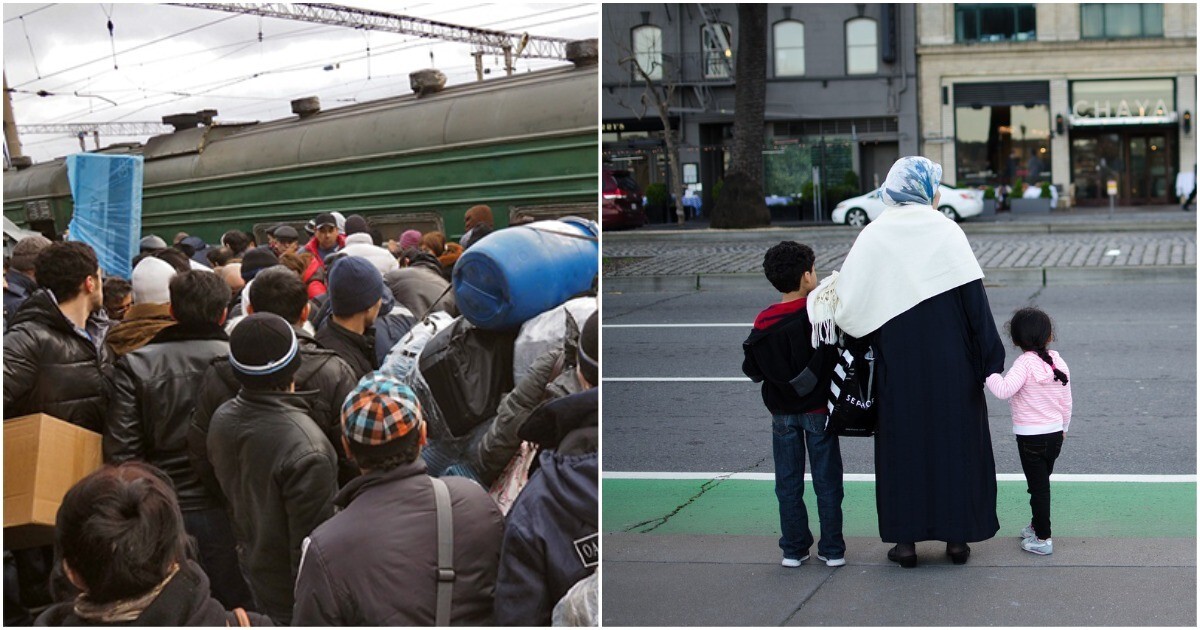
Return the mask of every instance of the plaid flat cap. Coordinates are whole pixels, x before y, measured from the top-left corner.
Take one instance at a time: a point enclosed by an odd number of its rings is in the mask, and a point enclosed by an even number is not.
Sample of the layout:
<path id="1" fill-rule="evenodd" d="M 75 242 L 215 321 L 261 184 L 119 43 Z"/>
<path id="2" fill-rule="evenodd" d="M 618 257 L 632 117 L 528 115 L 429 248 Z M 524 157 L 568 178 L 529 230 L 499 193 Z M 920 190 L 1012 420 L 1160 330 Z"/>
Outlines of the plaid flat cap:
<path id="1" fill-rule="evenodd" d="M 378 373 L 371 373 L 364 377 L 348 396 L 342 407 L 341 414 L 343 430 L 352 451 L 356 453 L 385 456 L 398 449 L 400 438 L 420 428 L 423 418 L 419 400 L 410 387 L 397 379 Z"/>

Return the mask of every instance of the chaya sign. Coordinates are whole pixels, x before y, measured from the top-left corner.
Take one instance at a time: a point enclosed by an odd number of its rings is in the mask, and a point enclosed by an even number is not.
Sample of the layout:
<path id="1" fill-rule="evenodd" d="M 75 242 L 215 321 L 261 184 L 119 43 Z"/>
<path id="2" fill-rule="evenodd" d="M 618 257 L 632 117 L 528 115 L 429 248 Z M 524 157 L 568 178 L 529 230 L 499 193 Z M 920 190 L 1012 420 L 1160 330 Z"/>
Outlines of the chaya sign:
<path id="1" fill-rule="evenodd" d="M 1174 82 L 1168 79 L 1136 79 L 1130 80 L 1096 81 L 1076 81 L 1071 83 L 1071 126 L 1162 124 L 1174 122 L 1178 117 L 1174 110 L 1175 92 Z"/>
<path id="2" fill-rule="evenodd" d="M 1127 117 L 1166 116 L 1173 113 L 1165 99 L 1160 98 L 1156 100 L 1147 98 L 1148 99 L 1121 99 L 1115 103 L 1111 100 L 1097 101 L 1077 100 L 1072 107 L 1072 114 L 1077 117 L 1094 117 L 1098 118 Z"/>

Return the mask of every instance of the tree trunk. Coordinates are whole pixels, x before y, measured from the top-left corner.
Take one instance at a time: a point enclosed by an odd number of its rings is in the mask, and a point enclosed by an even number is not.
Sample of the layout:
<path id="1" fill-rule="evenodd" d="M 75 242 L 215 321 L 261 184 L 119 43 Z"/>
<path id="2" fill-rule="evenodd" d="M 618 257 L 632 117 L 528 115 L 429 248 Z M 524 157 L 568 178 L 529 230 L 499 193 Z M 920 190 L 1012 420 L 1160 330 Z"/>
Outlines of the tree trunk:
<path id="1" fill-rule="evenodd" d="M 770 214 L 765 202 L 763 190 L 763 159 L 762 152 L 765 142 L 764 122 L 766 93 L 767 33 L 766 4 L 738 4 L 738 29 L 737 42 L 735 112 L 731 158 L 720 196 L 712 213 L 712 228 L 749 228 L 770 225 Z"/>

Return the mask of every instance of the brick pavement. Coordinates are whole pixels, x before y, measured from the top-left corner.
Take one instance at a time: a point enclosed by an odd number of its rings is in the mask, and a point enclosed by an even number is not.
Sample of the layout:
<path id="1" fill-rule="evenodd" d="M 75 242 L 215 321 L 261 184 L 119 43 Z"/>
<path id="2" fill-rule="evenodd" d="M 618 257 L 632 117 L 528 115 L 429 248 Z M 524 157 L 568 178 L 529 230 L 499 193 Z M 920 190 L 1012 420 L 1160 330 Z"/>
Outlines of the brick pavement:
<path id="1" fill-rule="evenodd" d="M 1194 266 L 1196 262 L 1196 235 L 1194 231 L 1165 231 L 1056 234 L 967 234 L 973 250 L 983 269 L 1016 269 L 1041 268 Z M 728 243 L 694 242 L 682 234 L 674 240 L 625 239 L 603 244 L 604 277 L 660 276 L 706 274 L 760 273 L 763 253 L 781 238 L 798 238 L 815 248 L 818 270 L 832 270 L 840 267 L 855 237 L 842 234 L 764 234 L 762 239 Z"/>

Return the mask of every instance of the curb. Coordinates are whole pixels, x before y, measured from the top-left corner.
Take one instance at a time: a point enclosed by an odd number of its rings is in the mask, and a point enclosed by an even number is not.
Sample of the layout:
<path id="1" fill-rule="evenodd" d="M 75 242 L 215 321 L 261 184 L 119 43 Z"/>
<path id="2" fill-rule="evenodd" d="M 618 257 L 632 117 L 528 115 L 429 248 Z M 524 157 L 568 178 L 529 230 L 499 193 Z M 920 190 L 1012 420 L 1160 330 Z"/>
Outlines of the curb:
<path id="1" fill-rule="evenodd" d="M 1196 265 L 1119 267 L 1044 267 L 985 269 L 985 286 L 1032 286 L 1089 285 L 1131 282 L 1165 283 L 1197 281 Z M 733 290 L 756 286 L 763 276 L 758 273 L 732 273 L 728 274 L 706 274 L 603 277 L 601 287 L 602 293 L 629 293 Z"/>
<path id="2" fill-rule="evenodd" d="M 861 229 L 835 225 L 815 225 L 773 227 L 742 230 L 701 229 L 610 232 L 603 232 L 603 242 L 660 241 L 724 242 L 764 240 L 792 233 L 838 237 L 854 237 Z M 1198 229 L 1196 220 L 1170 220 L 1141 222 L 1096 220 L 1087 222 L 1037 223 L 975 223 L 967 222 L 959 224 L 965 234 L 1062 234 L 1086 232 L 1168 232 L 1177 231 L 1194 232 Z"/>

